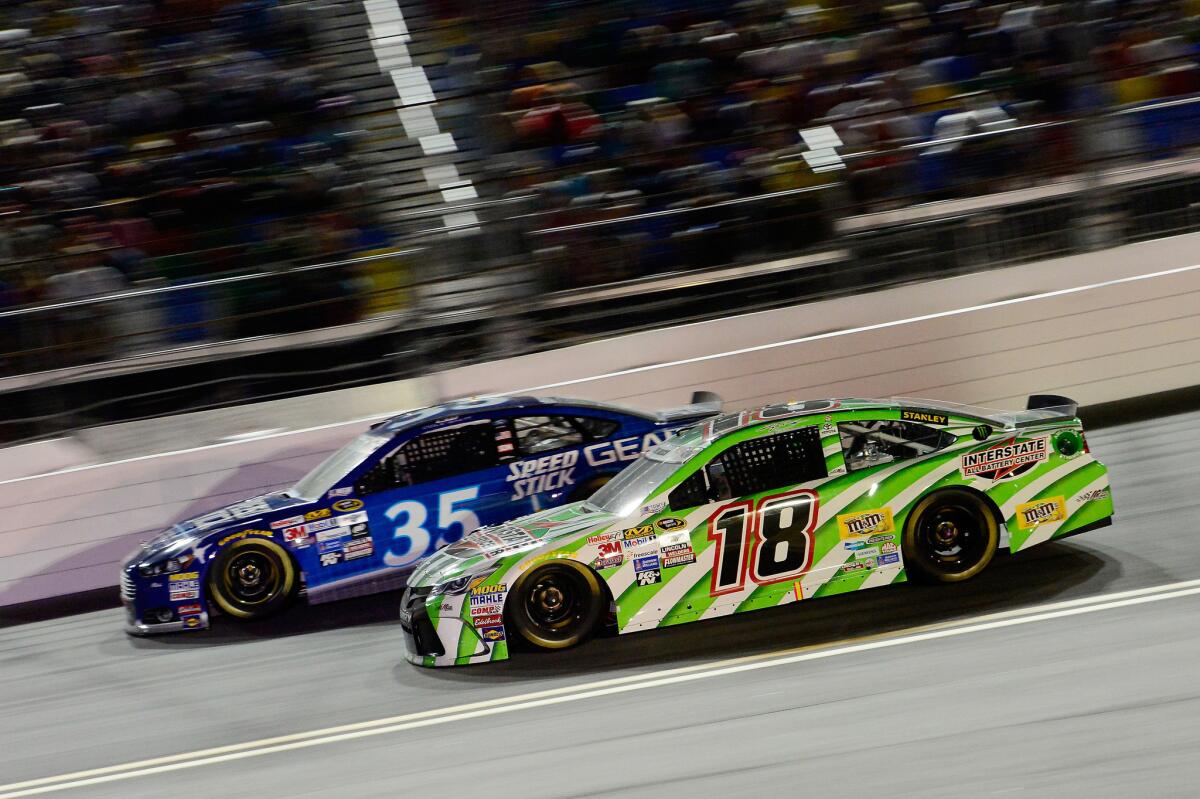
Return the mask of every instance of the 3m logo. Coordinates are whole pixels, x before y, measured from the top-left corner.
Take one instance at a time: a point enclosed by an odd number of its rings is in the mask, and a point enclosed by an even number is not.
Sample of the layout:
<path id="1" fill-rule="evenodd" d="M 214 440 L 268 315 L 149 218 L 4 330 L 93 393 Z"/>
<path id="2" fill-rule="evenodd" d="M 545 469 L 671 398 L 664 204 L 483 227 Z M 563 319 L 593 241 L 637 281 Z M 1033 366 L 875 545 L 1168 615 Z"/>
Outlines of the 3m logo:
<path id="1" fill-rule="evenodd" d="M 893 517 L 890 508 L 868 510 L 850 514 L 838 515 L 837 520 L 841 539 L 856 538 L 856 537 L 894 533 L 895 529 Z"/>
<path id="2" fill-rule="evenodd" d="M 1065 499 L 1060 496 L 1036 501 L 1019 505 L 1016 510 L 1016 515 L 1020 529 L 1029 529 L 1048 522 L 1061 521 L 1066 519 Z"/>

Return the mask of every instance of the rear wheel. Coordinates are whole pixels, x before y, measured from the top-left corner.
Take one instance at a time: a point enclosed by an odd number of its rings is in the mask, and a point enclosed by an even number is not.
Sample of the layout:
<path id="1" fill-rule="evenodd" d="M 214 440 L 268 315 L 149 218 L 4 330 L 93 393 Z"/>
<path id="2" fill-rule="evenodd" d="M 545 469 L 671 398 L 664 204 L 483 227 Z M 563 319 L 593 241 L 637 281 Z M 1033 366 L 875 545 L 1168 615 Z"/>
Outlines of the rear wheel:
<path id="1" fill-rule="evenodd" d="M 564 649 L 578 644 L 592 634 L 606 605 L 599 577 L 585 566 L 569 560 L 560 560 L 540 566 L 522 578 L 508 598 L 506 613 L 508 625 L 525 641 L 537 647 L 547 649 Z"/>
<path id="2" fill-rule="evenodd" d="M 950 583 L 969 579 L 983 570 L 993 558 L 999 544 L 999 526 L 994 513 L 986 501 L 974 492 L 959 489 L 950 489 L 934 493 L 922 499 L 908 516 L 903 535 L 903 550 L 906 570 L 913 576 L 932 582 Z"/>
<path id="3" fill-rule="evenodd" d="M 296 568 L 289 554 L 275 542 L 261 538 L 246 538 L 236 542 L 220 552 L 209 570 L 209 588 L 212 599 L 223 612 L 237 619 L 255 619 L 267 617 L 281 610 L 290 603 L 298 587 Z"/>

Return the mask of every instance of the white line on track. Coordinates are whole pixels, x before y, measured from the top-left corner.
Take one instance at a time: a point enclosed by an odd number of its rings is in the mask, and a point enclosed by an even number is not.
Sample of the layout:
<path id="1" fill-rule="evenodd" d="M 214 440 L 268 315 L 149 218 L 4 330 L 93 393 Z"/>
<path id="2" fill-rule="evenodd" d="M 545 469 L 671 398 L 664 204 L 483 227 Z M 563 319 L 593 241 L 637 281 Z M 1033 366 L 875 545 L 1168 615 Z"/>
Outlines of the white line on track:
<path id="1" fill-rule="evenodd" d="M 839 642 L 788 649 L 564 687 L 241 743 L 14 783 L 0 786 L 0 799 L 15 799 L 271 754 L 559 704 L 887 648 L 1200 594 L 1199 579 L 983 615 L 967 620 L 920 626 L 886 634 L 849 639 Z"/>

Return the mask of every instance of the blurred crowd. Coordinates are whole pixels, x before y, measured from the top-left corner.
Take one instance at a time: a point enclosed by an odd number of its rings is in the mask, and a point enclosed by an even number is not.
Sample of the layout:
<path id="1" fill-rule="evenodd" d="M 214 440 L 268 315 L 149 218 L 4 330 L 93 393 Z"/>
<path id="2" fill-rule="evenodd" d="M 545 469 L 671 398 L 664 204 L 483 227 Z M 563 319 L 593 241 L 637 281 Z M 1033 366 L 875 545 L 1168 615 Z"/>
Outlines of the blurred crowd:
<path id="1" fill-rule="evenodd" d="M 1100 109 L 1200 91 L 1195 41 L 1200 3 L 1157 0 L 1089 0 L 1055 3 L 960 0 L 825 2 L 818 0 L 566 0 L 488 4 L 442 0 L 434 3 L 457 43 L 454 53 L 461 88 L 484 99 L 493 174 L 509 192 L 536 194 L 542 227 L 591 226 L 544 234 L 537 239 L 563 287 L 787 251 L 820 238 L 831 202 L 843 213 L 992 191 L 1075 171 L 1082 160 L 1153 150 L 1141 131 L 1111 127 L 1083 143 L 1077 127 L 1048 125 L 1023 135 L 962 137 L 1086 115 Z M 800 130 L 825 126 L 835 129 L 847 168 L 834 174 L 813 173 Z M 1170 144 L 1192 143 L 1197 120 L 1190 111 L 1182 124 Z M 844 181 L 848 194 L 796 192 L 831 180 Z M 769 201 L 732 203 L 728 200 L 788 192 Z M 640 214 L 635 222 L 615 225 L 605 220 Z"/>
<path id="2" fill-rule="evenodd" d="M 759 261 L 823 245 L 837 216 L 1030 185 L 1125 158 L 1165 155 L 1200 142 L 1200 120 L 1191 106 L 1136 109 L 1118 119 L 1098 112 L 1200 93 L 1197 52 L 1199 0 L 1084 0 L 1050 3 L 973 0 L 574 0 L 534 1 L 427 0 L 410 25 L 414 38 L 447 54 L 430 72 L 442 108 L 458 110 L 449 126 L 478 149 L 461 155 L 478 161 L 480 194 L 513 202 L 487 217 L 482 239 L 510 232 L 540 271 L 540 290 L 567 289 L 670 271 Z M 127 0 L 105 5 L 56 0 L 0 0 L 0 352 L 10 353 L 8 370 L 102 359 L 134 349 L 329 326 L 376 313 L 382 284 L 398 298 L 401 265 L 360 259 L 395 247 L 365 186 L 358 102 L 318 47 L 322 16 L 358 3 L 348 0 L 329 5 L 279 0 Z M 355 259 L 354 264 L 192 289 L 200 281 Z M 4 310 L 51 303 L 50 324 L 30 325 Z M 116 303 L 78 304 L 126 288 L 172 290 Z M 803 132 L 817 130 L 831 149 L 822 156 Z M 478 268 L 478 261 L 463 257 L 462 272 Z"/>
<path id="3" fill-rule="evenodd" d="M 234 275 L 331 260 L 388 246 L 388 235 L 372 221 L 370 204 L 356 186 L 354 98 L 331 82 L 316 52 L 313 11 L 305 5 L 262 0 L 127 0 L 107 5 L 61 0 L 0 0 L 0 309 L 35 303 L 69 303 L 121 289 L 186 285 L 214 275 Z M 160 331 L 156 343 L 202 341 L 217 334 L 207 320 L 222 318 L 223 336 L 266 333 L 345 322 L 359 316 L 361 277 L 348 268 L 300 279 L 244 281 L 216 291 L 169 291 L 153 304 L 154 318 L 122 319 L 121 304 L 67 305 L 50 316 L 54 324 L 25 324 L 14 318 L 0 319 L 3 353 L 23 352 L 42 366 L 97 359 L 128 349 L 116 336 L 137 337 L 139 327 Z M 274 309 L 307 303 L 303 313 L 279 314 Z"/>

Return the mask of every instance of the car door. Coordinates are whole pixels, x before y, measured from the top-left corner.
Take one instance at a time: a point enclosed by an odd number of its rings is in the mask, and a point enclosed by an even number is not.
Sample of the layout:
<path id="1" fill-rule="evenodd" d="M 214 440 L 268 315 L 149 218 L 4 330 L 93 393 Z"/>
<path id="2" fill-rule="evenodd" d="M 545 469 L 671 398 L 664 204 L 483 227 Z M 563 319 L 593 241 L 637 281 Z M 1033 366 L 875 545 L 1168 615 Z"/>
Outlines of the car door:
<path id="1" fill-rule="evenodd" d="M 822 452 L 819 426 L 808 425 L 772 434 L 750 438 L 728 446 L 714 445 L 711 455 L 669 493 L 664 517 L 655 522 L 661 578 L 667 585 L 656 590 L 663 595 L 646 605 L 663 615 L 657 623 L 669 624 L 717 616 L 777 604 L 819 564 L 827 568 L 820 556 L 833 544 L 817 534 L 822 525 L 820 485 L 827 478 L 825 457 Z M 649 619 L 644 617 L 635 621 L 642 627 Z"/>
<path id="2" fill-rule="evenodd" d="M 513 504 L 512 517 L 534 512 L 566 503 L 585 481 L 588 467 L 581 455 L 582 448 L 592 439 L 576 420 L 565 414 L 540 413 L 516 415 L 507 420 L 511 431 L 511 447 L 505 446 L 502 455 L 515 457 L 506 464 L 507 500 Z"/>
<path id="3" fill-rule="evenodd" d="M 503 483 L 494 418 L 475 418 L 448 424 L 433 423 L 401 436 L 381 451 L 380 456 L 353 479 L 355 497 L 333 503 L 339 529 L 347 526 L 372 543 L 358 545 L 348 558 L 344 548 L 339 559 L 336 542 L 330 541 L 322 555 L 321 577 L 330 575 L 339 579 L 384 568 L 408 570 L 427 555 L 479 527 L 487 517 L 493 516 L 493 505 L 499 504 Z"/>

